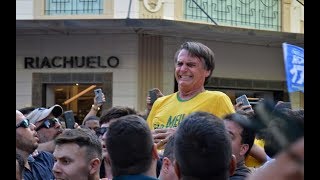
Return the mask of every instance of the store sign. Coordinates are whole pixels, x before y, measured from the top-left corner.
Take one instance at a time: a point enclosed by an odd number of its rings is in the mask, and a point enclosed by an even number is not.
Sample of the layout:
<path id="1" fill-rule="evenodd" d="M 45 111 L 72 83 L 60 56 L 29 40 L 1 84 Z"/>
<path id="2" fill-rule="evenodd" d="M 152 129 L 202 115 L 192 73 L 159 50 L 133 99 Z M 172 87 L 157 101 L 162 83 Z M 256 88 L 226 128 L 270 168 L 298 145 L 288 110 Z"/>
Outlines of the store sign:
<path id="1" fill-rule="evenodd" d="M 109 68 L 107 67 L 116 68 L 119 64 L 119 60 L 116 56 L 111 56 L 107 58 L 103 58 L 100 56 L 68 56 L 70 57 L 64 56 L 55 56 L 51 58 L 44 56 L 46 57 L 25 57 L 24 60 L 24 65 L 25 69 L 32 69 L 53 68 Z"/>

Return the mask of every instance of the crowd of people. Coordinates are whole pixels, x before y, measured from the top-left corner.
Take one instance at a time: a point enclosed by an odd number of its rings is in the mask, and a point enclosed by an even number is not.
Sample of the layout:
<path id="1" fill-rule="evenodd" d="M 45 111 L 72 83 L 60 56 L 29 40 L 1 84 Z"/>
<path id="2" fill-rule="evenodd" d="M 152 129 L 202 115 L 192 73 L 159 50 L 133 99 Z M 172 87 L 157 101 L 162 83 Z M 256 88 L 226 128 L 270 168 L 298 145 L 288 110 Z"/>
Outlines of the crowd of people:
<path id="1" fill-rule="evenodd" d="M 293 110 L 288 107 L 279 108 L 281 103 L 274 106 L 267 120 L 263 119 L 261 111 L 246 110 L 250 106 L 244 106 L 240 103 L 234 105 L 225 93 L 218 91 L 209 91 L 204 88 L 215 67 L 215 59 L 212 50 L 200 42 L 185 42 L 177 51 L 174 58 L 175 70 L 175 78 L 178 84 L 178 91 L 165 96 L 158 88 L 154 88 L 157 93 L 157 100 L 151 103 L 149 95 L 146 99 L 147 105 L 147 111 L 141 114 L 132 108 L 124 106 L 117 106 L 104 110 L 100 109 L 103 103 L 97 103 L 95 96 L 91 109 L 80 125 L 76 123 L 72 129 L 65 128 L 61 116 L 65 110 L 59 105 L 54 105 L 48 108 L 38 107 L 29 107 L 16 110 L 16 180 L 35 180 L 39 179 L 100 180 L 112 179 L 117 180 L 196 180 L 239 180 L 288 179 L 299 180 L 304 179 L 304 109 Z M 261 126 L 256 126 L 255 121 L 268 122 Z M 252 159 L 256 161 L 256 165 L 248 166 Z M 255 143 L 262 139 L 263 143 L 262 147 Z M 99 110 L 103 111 L 99 117 L 97 115 Z"/>

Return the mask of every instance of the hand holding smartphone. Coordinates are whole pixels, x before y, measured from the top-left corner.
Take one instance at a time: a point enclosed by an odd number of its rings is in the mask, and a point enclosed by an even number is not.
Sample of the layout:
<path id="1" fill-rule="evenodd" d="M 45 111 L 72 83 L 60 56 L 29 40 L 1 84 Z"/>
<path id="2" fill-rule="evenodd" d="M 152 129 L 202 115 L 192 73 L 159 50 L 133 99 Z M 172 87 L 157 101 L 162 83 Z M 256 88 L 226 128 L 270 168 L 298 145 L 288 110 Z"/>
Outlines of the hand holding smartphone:
<path id="1" fill-rule="evenodd" d="M 96 101 L 98 104 L 101 104 L 106 101 L 103 100 L 103 95 L 102 90 L 103 89 L 99 88 L 94 90 L 95 96 L 97 96 Z"/>
<path id="2" fill-rule="evenodd" d="M 241 106 L 246 106 L 250 105 L 250 104 L 246 95 L 244 95 L 246 94 L 242 95 L 237 98 L 236 97 L 236 102 L 237 104 L 241 102 L 242 103 Z M 243 109 L 247 111 L 248 110 L 252 110 L 252 109 L 251 105 L 250 108 Z"/>
<path id="3" fill-rule="evenodd" d="M 66 128 L 73 129 L 74 129 L 75 122 L 74 115 L 72 110 L 68 110 L 70 111 L 66 111 L 63 113 L 64 115 L 65 122 Z"/>
<path id="4" fill-rule="evenodd" d="M 156 100 L 158 98 L 157 93 L 155 90 L 149 90 L 150 104 L 152 105 Z"/>

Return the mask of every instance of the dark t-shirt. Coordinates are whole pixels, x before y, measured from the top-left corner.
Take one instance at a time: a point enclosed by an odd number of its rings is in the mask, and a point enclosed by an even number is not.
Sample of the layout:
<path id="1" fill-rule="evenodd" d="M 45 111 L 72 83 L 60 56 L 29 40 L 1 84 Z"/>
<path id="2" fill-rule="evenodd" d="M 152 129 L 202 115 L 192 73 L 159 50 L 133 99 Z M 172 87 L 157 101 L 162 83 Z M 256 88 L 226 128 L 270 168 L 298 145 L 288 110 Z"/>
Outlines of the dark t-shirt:
<path id="1" fill-rule="evenodd" d="M 34 157 L 30 155 L 28 158 L 29 166 L 30 164 L 31 172 L 29 169 L 25 168 L 24 167 L 24 172 L 23 176 L 24 180 L 53 180 L 54 178 L 54 176 L 52 170 L 54 163 L 54 158 L 52 154 L 48 152 L 42 151 L 40 151 L 37 156 Z"/>
<path id="2" fill-rule="evenodd" d="M 245 167 L 244 161 L 242 161 L 238 163 L 234 174 L 228 178 L 230 179 L 228 180 L 245 180 L 247 176 L 251 173 L 251 171 L 246 165 Z"/>
<path id="3" fill-rule="evenodd" d="M 135 175 L 124 175 L 118 176 L 113 178 L 113 180 L 158 180 L 158 179 L 153 177 L 142 175 L 138 175 L 139 174 Z"/>

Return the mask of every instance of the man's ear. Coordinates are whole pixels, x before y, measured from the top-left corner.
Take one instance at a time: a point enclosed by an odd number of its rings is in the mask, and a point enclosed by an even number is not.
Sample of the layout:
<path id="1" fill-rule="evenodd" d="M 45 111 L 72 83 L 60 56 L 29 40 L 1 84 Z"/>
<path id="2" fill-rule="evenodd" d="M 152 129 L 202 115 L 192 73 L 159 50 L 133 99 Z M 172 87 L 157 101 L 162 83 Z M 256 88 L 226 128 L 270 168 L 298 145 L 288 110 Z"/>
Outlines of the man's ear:
<path id="1" fill-rule="evenodd" d="M 207 70 L 206 73 L 206 77 L 210 76 L 211 70 Z"/>
<path id="2" fill-rule="evenodd" d="M 240 148 L 240 155 L 243 156 L 244 156 L 249 149 L 249 145 L 247 144 L 242 144 Z"/>
<path id="3" fill-rule="evenodd" d="M 235 155 L 232 154 L 232 159 L 231 157 L 229 172 L 229 173 L 231 177 L 235 172 L 236 168 L 236 159 Z"/>
<path id="4" fill-rule="evenodd" d="M 91 160 L 89 164 L 89 173 L 92 174 L 93 174 L 100 170 L 101 160 L 100 162 L 99 158 L 95 158 Z"/>
<path id="5" fill-rule="evenodd" d="M 165 157 L 163 157 L 162 164 L 162 166 L 161 171 L 162 171 L 167 174 L 169 172 L 169 168 L 172 163 L 169 158 Z"/>
<path id="6" fill-rule="evenodd" d="M 175 159 L 173 163 L 175 172 L 179 180 L 180 179 L 181 179 L 180 169 L 179 165 Z"/>

